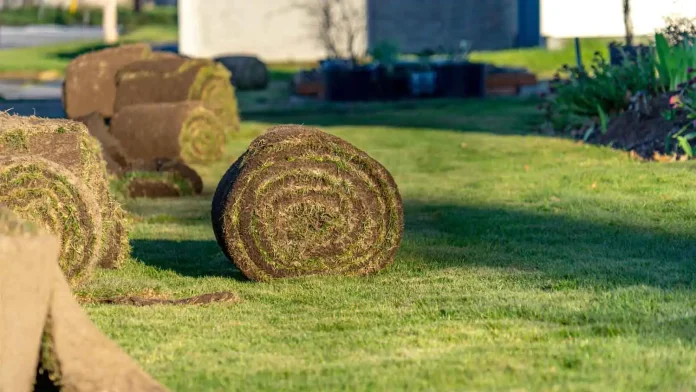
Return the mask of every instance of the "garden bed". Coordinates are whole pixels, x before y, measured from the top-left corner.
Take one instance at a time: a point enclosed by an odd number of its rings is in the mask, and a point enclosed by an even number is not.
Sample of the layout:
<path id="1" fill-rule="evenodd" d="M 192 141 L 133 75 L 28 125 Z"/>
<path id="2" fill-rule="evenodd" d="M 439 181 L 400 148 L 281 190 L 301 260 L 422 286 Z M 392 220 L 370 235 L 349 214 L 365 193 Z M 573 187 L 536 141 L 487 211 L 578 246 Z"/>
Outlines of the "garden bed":
<path id="1" fill-rule="evenodd" d="M 595 131 L 585 140 L 590 143 L 605 145 L 629 151 L 634 155 L 644 159 L 670 160 L 662 156 L 669 156 L 675 160 L 686 156 L 682 151 L 677 149 L 678 141 L 673 136 L 679 132 L 689 121 L 684 113 L 673 113 L 671 118 L 667 113 L 672 113 L 670 102 L 670 95 L 664 94 L 645 101 L 643 107 L 637 106 L 628 110 L 610 120 L 604 133 Z M 584 138 L 589 128 L 585 127 L 577 130 L 572 135 L 578 138 Z"/>

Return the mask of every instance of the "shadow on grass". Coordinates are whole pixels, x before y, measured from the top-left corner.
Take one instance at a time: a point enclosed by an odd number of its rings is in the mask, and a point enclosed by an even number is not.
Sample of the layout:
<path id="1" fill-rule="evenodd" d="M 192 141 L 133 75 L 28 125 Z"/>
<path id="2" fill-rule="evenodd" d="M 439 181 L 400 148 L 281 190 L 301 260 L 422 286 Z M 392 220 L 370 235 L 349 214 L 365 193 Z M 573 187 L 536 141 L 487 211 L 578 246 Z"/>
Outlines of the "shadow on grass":
<path id="1" fill-rule="evenodd" d="M 164 270 L 171 270 L 183 276 L 194 277 L 221 277 L 239 280 L 247 280 L 242 274 L 223 254 L 215 241 L 187 240 L 183 241 L 165 240 L 140 240 L 131 240 L 132 249 L 132 256 L 147 265 Z"/>
<path id="2" fill-rule="evenodd" d="M 426 204 L 408 201 L 405 205 L 406 230 L 404 242 L 398 258 L 403 260 L 403 269 L 415 274 L 424 270 L 481 267 L 500 268 L 520 273 L 518 278 L 543 291 L 570 290 L 585 287 L 601 290 L 622 287 L 642 285 L 664 289 L 696 289 L 696 264 L 692 256 L 696 253 L 696 235 L 667 233 L 652 229 L 578 220 L 549 214 L 536 214 L 502 209 Z M 146 264 L 192 277 L 218 276 L 244 280 L 243 276 L 222 253 L 215 241 L 134 240 L 132 255 Z"/>
<path id="3" fill-rule="evenodd" d="M 587 287 L 601 289 L 624 286 L 643 285 L 665 289 L 696 289 L 696 264 L 693 257 L 696 252 L 696 235 L 667 233 L 653 229 L 578 220 L 550 214 L 535 214 L 509 210 L 406 203 L 406 240 L 401 251 L 405 255 L 413 255 L 418 260 L 424 260 L 423 268 L 447 268 L 481 266 L 507 269 L 532 273 L 530 279 L 539 279 L 540 289 L 549 291 Z"/>

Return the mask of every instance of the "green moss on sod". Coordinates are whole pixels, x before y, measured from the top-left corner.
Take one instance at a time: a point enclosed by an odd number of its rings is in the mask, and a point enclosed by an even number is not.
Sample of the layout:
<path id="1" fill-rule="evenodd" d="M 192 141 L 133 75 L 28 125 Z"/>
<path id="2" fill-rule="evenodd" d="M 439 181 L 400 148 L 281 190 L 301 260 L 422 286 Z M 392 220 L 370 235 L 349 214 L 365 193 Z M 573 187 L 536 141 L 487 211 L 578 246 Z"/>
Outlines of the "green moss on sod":
<path id="1" fill-rule="evenodd" d="M 250 147 L 230 168 L 220 182 L 213 200 L 212 213 L 213 226 L 218 243 L 226 254 L 247 277 L 256 280 L 307 275 L 324 274 L 362 275 L 377 271 L 390 264 L 400 244 L 403 231 L 403 206 L 397 187 L 388 171 L 365 153 L 343 140 L 313 128 L 289 125 L 274 127 L 251 143 Z"/>
<path id="2" fill-rule="evenodd" d="M 11 156 L 40 157 L 57 164 L 67 169 L 85 185 L 97 201 L 103 224 L 102 246 L 103 250 L 98 265 L 111 268 L 121 266 L 130 255 L 130 250 L 125 213 L 117 202 L 113 200 L 108 188 L 106 169 L 99 142 L 89 135 L 85 126 L 77 122 L 65 120 L 57 120 L 18 116 L 0 113 L 0 155 Z"/>
<path id="3" fill-rule="evenodd" d="M 99 207 L 91 192 L 68 170 L 54 163 L 41 158 L 19 157 L 0 157 L 0 203 L 8 208 L 19 217 L 32 222 L 43 227 L 61 239 L 61 251 L 59 264 L 70 283 L 75 285 L 89 278 L 93 268 L 101 256 L 102 244 L 102 221 Z"/>

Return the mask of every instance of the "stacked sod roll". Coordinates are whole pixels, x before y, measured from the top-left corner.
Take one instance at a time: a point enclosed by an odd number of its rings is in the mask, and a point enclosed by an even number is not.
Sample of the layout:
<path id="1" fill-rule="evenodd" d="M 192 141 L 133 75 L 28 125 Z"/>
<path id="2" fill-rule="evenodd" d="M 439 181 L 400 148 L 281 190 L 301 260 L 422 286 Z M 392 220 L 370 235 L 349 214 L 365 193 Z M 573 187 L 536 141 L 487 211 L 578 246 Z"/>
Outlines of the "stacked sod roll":
<path id="1" fill-rule="evenodd" d="M 152 52 L 150 46 L 146 44 L 134 44 L 109 48 L 84 54 L 71 61 L 66 69 L 65 80 L 63 90 L 63 103 L 67 117 L 74 119 L 96 112 L 107 118 L 112 116 L 116 92 L 115 77 L 119 69 L 130 63 L 152 57 Z"/>
<path id="2" fill-rule="evenodd" d="M 97 207 L 97 213 L 101 218 L 100 243 L 93 254 L 98 255 L 98 264 L 103 267 L 112 268 L 120 266 L 130 255 L 125 213 L 110 194 L 106 174 L 105 165 L 98 142 L 89 135 L 83 124 L 67 120 L 51 120 L 32 117 L 13 116 L 0 112 L 0 155 L 4 162 L 0 167 L 0 181 L 5 189 L 21 188 L 19 184 L 28 183 L 35 188 L 30 193 L 20 193 L 25 197 L 43 192 L 47 195 L 52 195 L 58 190 L 49 188 L 53 185 L 45 180 L 46 189 L 39 188 L 42 182 L 27 182 L 30 175 L 16 173 L 19 158 L 24 158 L 34 174 L 54 178 L 45 173 L 55 170 L 42 163 L 31 166 L 30 163 L 39 158 L 56 165 L 70 173 L 75 178 L 64 181 L 66 189 L 78 189 L 67 185 L 79 182 L 86 191 L 73 191 L 69 194 L 82 195 L 87 194 L 95 200 Z M 43 211 L 54 211 L 56 205 L 52 200 L 66 200 L 63 193 L 54 197 L 35 198 L 34 203 L 44 202 L 49 204 L 43 207 Z M 5 200 L 4 203 L 19 209 L 27 203 L 22 200 Z M 67 236 L 61 236 L 64 242 L 87 243 L 91 240 L 86 238 L 78 240 Z M 50 219 L 55 219 L 55 213 L 48 213 L 49 220 L 42 222 L 47 228 L 51 229 Z M 66 205 L 65 212 L 75 209 L 78 205 Z M 69 178 L 61 172 L 59 178 Z M 86 206 L 95 204 L 84 200 Z M 91 227 L 100 228 L 95 222 Z"/>
<path id="3" fill-rule="evenodd" d="M 231 76 L 228 70 L 221 64 L 208 60 L 179 57 L 177 58 L 158 58 L 130 63 L 119 70 L 116 77 L 117 91 L 114 106 L 114 111 L 119 112 L 127 106 L 150 103 L 193 101 L 201 101 L 209 109 L 217 115 L 224 126 L 229 130 L 237 130 L 239 126 L 239 117 L 237 103 L 234 89 L 230 81 Z"/>
<path id="4" fill-rule="evenodd" d="M 401 241 L 403 230 L 403 208 L 398 189 L 390 173 L 379 163 L 346 141 L 313 128 L 298 126 L 280 126 L 272 128 L 252 142 L 247 151 L 231 166 L 218 185 L 212 204 L 212 222 L 217 241 L 224 252 L 248 278 L 255 280 L 322 274 L 362 275 L 378 271 L 391 263 Z"/>
<path id="5" fill-rule="evenodd" d="M 75 301 L 57 262 L 61 242 L 55 237 L 31 224 L 21 221 L 8 211 L 0 207 L 0 300 L 0 364 L 0 391 L 20 392 L 58 390 L 80 392 L 103 391 L 167 391 L 164 387 L 147 374 L 117 345 L 98 330 Z"/>
<path id="6" fill-rule="evenodd" d="M 114 117 L 111 122 L 111 134 L 119 140 L 125 151 L 131 158 L 139 160 L 150 160 L 154 158 L 181 159 L 187 164 L 208 163 L 216 161 L 221 157 L 226 139 L 225 130 L 218 117 L 200 102 L 194 101 L 186 101 L 171 103 L 149 103 L 124 107 Z"/>

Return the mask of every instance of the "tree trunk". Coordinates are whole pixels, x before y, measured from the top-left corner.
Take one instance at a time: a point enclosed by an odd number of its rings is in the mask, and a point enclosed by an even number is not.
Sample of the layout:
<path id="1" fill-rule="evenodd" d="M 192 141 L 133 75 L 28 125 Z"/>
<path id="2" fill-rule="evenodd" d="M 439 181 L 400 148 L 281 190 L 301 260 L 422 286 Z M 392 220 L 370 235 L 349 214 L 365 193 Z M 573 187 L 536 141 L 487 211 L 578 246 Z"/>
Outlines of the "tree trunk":
<path id="1" fill-rule="evenodd" d="M 633 24 L 631 16 L 631 0 L 623 0 L 623 13 L 625 29 L 625 33 L 626 45 L 629 46 L 633 45 Z"/>
<path id="2" fill-rule="evenodd" d="M 139 13 L 141 12 L 142 4 L 142 0 L 134 0 L 133 8 L 135 13 Z"/>
<path id="3" fill-rule="evenodd" d="M 117 20 L 117 0 L 106 0 L 104 5 L 103 12 L 103 22 L 104 40 L 106 44 L 116 44 L 119 38 Z"/>

